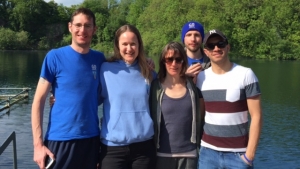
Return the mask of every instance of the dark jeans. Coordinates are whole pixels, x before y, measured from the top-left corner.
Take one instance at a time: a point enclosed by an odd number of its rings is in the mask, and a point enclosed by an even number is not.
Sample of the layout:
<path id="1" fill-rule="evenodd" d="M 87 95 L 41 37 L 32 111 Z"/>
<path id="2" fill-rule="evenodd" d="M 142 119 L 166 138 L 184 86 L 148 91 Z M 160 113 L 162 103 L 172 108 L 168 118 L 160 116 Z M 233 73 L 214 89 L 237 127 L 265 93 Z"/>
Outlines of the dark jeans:
<path id="1" fill-rule="evenodd" d="M 54 155 L 55 156 L 55 160 L 50 169 L 96 169 L 97 167 L 99 156 L 100 140 L 99 136 L 96 136 L 91 138 L 74 140 L 64 141 L 50 141 L 46 140 L 44 144 L 45 144 Z"/>
<path id="2" fill-rule="evenodd" d="M 154 143 L 152 139 L 147 141 L 136 143 L 131 144 L 126 146 L 108 146 L 101 143 L 101 147 L 100 160 L 101 169 L 153 169 L 155 168 L 156 158 L 156 151 Z"/>

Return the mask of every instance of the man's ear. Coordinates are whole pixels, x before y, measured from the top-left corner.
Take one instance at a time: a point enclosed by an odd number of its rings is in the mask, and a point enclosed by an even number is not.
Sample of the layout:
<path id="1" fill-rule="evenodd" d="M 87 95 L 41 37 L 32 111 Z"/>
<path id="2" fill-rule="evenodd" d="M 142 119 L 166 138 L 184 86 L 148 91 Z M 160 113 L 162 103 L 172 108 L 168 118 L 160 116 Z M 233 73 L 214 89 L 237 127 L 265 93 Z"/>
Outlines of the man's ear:
<path id="1" fill-rule="evenodd" d="M 227 52 L 231 51 L 230 50 L 230 45 L 228 43 L 227 48 Z"/>
<path id="2" fill-rule="evenodd" d="M 204 48 L 203 50 L 207 57 L 208 56 L 209 58 L 209 54 L 210 54 L 208 50 Z"/>
<path id="3" fill-rule="evenodd" d="M 69 32 L 71 32 L 71 28 L 72 24 L 71 22 L 68 22 L 68 26 Z"/>

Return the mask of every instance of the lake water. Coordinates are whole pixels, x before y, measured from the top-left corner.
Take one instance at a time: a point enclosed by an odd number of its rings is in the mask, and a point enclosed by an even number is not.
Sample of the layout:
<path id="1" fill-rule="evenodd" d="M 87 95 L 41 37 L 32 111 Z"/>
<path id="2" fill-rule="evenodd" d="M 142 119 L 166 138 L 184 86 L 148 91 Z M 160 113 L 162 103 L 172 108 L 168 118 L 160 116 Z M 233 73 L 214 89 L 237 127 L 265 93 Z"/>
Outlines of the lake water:
<path id="1" fill-rule="evenodd" d="M 276 169 L 300 169 L 300 96 L 300 61 L 274 61 L 252 60 L 235 60 L 236 63 L 252 68 L 259 79 L 262 92 L 262 100 L 263 116 L 264 120 L 262 132 L 254 164 L 256 168 L 261 169 L 269 168 Z M 18 104 L 12 106 L 10 111 L 6 110 L 0 112 L 0 146 L 13 131 L 16 131 L 17 143 L 17 148 L 18 168 L 23 169 L 34 169 L 39 167 L 33 162 L 33 152 L 31 126 L 31 106 L 33 97 L 40 72 L 41 65 L 46 52 L 42 51 L 36 52 L 10 51 L 12 52 L 0 52 L 0 88 L 23 87 L 31 87 L 29 99 L 25 100 Z M 12 142 L 5 151 L 0 156 L 0 169 L 11 169 L 13 165 Z M 44 131 L 48 120 L 49 105 L 46 104 L 44 116 Z M 101 107 L 99 107 L 99 116 L 101 113 Z M 5 91 L 0 90 L 0 94 Z"/>

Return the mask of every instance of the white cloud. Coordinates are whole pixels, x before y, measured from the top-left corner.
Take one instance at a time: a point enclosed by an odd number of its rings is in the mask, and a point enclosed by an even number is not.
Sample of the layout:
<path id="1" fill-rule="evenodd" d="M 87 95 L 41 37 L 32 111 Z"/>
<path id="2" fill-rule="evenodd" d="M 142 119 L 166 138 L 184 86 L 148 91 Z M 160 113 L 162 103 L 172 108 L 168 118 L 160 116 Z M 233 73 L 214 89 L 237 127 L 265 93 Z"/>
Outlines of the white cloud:
<path id="1" fill-rule="evenodd" d="M 65 6 L 70 7 L 72 5 L 76 5 L 80 4 L 85 0 L 53 0 L 58 4 L 63 4 Z M 51 0 L 45 0 L 44 1 L 48 2 Z"/>

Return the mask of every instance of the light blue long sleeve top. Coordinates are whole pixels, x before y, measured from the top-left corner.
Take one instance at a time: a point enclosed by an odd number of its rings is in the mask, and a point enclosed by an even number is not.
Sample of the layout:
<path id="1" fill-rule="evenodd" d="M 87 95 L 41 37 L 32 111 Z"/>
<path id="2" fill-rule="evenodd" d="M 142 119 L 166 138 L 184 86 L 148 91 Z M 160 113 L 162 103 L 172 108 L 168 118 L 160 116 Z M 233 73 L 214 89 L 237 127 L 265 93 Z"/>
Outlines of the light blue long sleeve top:
<path id="1" fill-rule="evenodd" d="M 152 138 L 154 134 L 153 123 L 150 116 L 148 99 L 149 101 L 150 82 L 141 75 L 141 72 L 137 61 L 130 65 L 126 63 L 122 60 L 114 62 L 106 62 L 102 64 L 100 72 L 100 77 L 101 89 L 100 96 L 103 102 L 103 117 L 101 127 L 101 142 L 106 145 L 111 146 L 119 146 L 128 145 L 132 143 L 140 142 L 148 140 Z"/>

